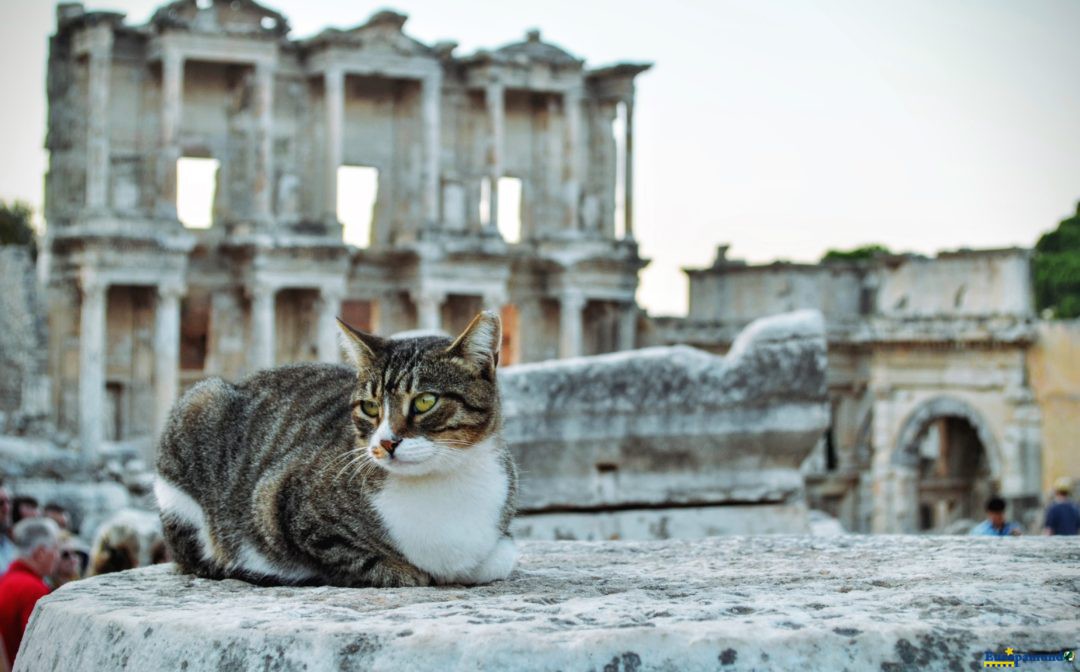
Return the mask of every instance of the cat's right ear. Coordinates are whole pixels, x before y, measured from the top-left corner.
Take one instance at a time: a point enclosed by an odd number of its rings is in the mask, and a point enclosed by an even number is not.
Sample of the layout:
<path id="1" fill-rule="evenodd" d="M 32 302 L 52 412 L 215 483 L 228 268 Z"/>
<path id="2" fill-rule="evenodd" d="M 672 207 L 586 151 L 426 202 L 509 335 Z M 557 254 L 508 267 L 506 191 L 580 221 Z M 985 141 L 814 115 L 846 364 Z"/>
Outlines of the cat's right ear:
<path id="1" fill-rule="evenodd" d="M 373 364 L 383 345 L 381 338 L 355 329 L 338 318 L 337 322 L 341 331 L 340 342 L 342 349 L 346 354 L 352 364 L 359 369 L 368 368 Z"/>

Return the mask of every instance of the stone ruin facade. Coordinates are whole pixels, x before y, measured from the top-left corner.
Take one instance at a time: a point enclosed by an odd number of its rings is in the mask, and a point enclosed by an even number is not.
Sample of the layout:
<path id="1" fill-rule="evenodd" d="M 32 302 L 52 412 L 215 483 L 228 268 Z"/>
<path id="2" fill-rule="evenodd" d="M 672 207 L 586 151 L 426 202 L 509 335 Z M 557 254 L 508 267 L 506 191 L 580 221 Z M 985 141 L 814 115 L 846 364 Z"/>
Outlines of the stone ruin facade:
<path id="1" fill-rule="evenodd" d="M 632 155 L 634 78 L 650 65 L 626 63 L 595 69 L 534 33 L 503 48 L 458 56 L 452 43 L 424 44 L 403 33 L 406 16 L 383 10 L 355 29 L 327 29 L 308 40 L 291 40 L 287 18 L 251 0 L 180 0 L 161 7 L 146 25 L 127 25 L 122 14 L 85 10 L 81 4 L 59 4 L 48 64 L 48 150 L 46 267 L 51 401 L 57 427 L 76 436 L 84 454 L 94 456 L 106 441 L 151 440 L 179 391 L 210 374 L 233 378 L 276 363 L 338 359 L 335 316 L 381 334 L 417 328 L 459 330 L 482 307 L 503 311 L 506 363 L 603 353 L 635 347 L 639 310 L 634 297 L 642 261 L 633 238 Z M 339 213 L 339 170 L 352 165 L 377 169 L 378 189 L 367 246 L 345 245 Z M 212 225 L 204 230 L 185 228 L 177 216 L 178 164 L 187 157 L 218 161 Z M 499 233 L 500 185 L 509 177 L 520 184 L 520 241 L 508 241 Z M 617 116 L 624 135 L 612 134 Z"/>
<path id="2" fill-rule="evenodd" d="M 806 504 L 837 516 L 850 531 L 940 531 L 981 515 L 981 504 L 992 491 L 1008 497 L 1015 515 L 1034 514 L 1050 479 L 1073 471 L 1079 370 L 1069 364 L 1080 330 L 1035 319 L 1028 251 L 1006 250 L 891 257 L 856 263 L 747 265 L 720 253 L 711 269 L 691 270 L 689 318 L 646 318 L 633 301 L 642 261 L 633 238 L 632 160 L 634 78 L 649 66 L 627 63 L 594 70 L 533 32 L 523 42 L 462 57 L 451 44 L 424 45 L 403 33 L 404 15 L 382 11 L 354 30 L 329 29 L 307 40 L 291 40 L 286 17 L 248 0 L 183 0 L 163 6 L 145 26 L 127 25 L 121 15 L 62 3 L 50 49 L 46 237 L 39 266 L 47 291 L 35 298 L 27 260 L 5 251 L 0 268 L 19 291 L 5 293 L 4 350 L 19 373 L 0 384 L 0 432 L 21 433 L 46 421 L 61 430 L 54 440 L 79 447 L 80 459 L 93 464 L 120 441 L 141 448 L 148 465 L 154 436 L 177 392 L 210 374 L 236 379 L 258 368 L 286 362 L 337 359 L 334 316 L 382 334 L 416 328 L 458 330 L 482 307 L 503 311 L 505 364 L 628 350 L 641 345 L 687 344 L 724 354 L 750 320 L 801 308 L 818 308 L 827 322 L 829 423 L 803 467 L 806 489 L 789 484 L 804 442 L 788 445 L 779 489 L 766 470 L 742 469 L 759 454 L 717 465 L 754 483 L 753 494 L 664 491 L 668 468 L 642 469 L 640 446 L 662 446 L 663 436 L 604 435 L 616 454 L 566 464 L 561 479 L 582 486 L 559 502 L 527 497 L 523 535 L 638 538 L 806 529 Z M 339 170 L 359 165 L 378 170 L 378 191 L 367 245 L 345 244 L 339 214 Z M 179 222 L 177 168 L 185 158 L 218 161 L 211 227 L 193 230 Z M 67 456 L 13 443 L 3 451 L 52 455 L 18 470 L 20 481 L 40 495 L 57 486 L 51 465 Z M 506 239 L 499 231 L 500 184 L 509 177 L 520 181 L 520 240 Z M 607 366 L 599 360 L 568 368 L 509 374 L 515 380 L 582 380 Z M 569 452 L 581 428 L 572 417 L 547 427 Z M 103 514 L 120 497 L 94 498 L 93 515 Z M 640 500 L 639 479 L 666 495 Z M 47 323 L 19 320 L 42 303 Z M 756 374 L 783 377 L 774 362 Z"/>
<path id="3" fill-rule="evenodd" d="M 651 339 L 657 342 L 688 343 L 717 352 L 725 352 L 738 330 L 752 319 L 797 308 L 815 308 L 823 312 L 828 328 L 830 426 L 804 468 L 810 505 L 836 515 L 848 530 L 867 532 L 959 531 L 949 524 L 982 519 L 985 500 L 998 493 L 1011 502 L 1010 516 L 1020 518 L 1040 512 L 1043 491 L 1042 458 L 1044 449 L 1073 450 L 1070 446 L 1043 446 L 1040 407 L 1029 373 L 1029 357 L 1042 329 L 1034 310 L 1029 251 L 1018 249 L 951 252 L 929 258 L 912 255 L 886 256 L 863 262 L 752 265 L 727 258 L 727 248 L 722 246 L 711 268 L 689 270 L 690 312 L 686 320 L 657 320 Z"/>

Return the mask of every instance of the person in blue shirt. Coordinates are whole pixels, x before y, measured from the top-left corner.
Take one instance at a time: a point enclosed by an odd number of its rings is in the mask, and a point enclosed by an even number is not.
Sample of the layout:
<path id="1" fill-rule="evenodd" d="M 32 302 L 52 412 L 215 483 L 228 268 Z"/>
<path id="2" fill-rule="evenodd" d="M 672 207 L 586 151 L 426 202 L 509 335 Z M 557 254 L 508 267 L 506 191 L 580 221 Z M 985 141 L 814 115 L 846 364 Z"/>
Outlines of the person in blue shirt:
<path id="1" fill-rule="evenodd" d="M 1022 534 L 1022 530 L 1018 524 L 1006 520 L 1005 514 L 1006 502 L 1001 498 L 996 496 L 987 501 L 986 511 L 987 519 L 977 525 L 971 530 L 970 534 L 978 536 L 1014 536 Z"/>
<path id="2" fill-rule="evenodd" d="M 1072 485 L 1071 479 L 1067 477 L 1061 477 L 1055 483 L 1055 495 L 1053 501 L 1046 511 L 1044 526 L 1044 534 L 1051 535 L 1077 535 L 1080 530 L 1080 507 L 1070 499 L 1070 492 Z"/>

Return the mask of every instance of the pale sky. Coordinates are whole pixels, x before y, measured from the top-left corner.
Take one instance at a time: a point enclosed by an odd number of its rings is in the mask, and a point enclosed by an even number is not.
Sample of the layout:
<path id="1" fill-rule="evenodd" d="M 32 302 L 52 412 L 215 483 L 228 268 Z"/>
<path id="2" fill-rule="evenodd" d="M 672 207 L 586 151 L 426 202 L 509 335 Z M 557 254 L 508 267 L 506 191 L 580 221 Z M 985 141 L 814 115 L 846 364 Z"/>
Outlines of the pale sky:
<path id="1" fill-rule="evenodd" d="M 686 309 L 686 281 L 679 268 L 708 266 L 719 243 L 731 243 L 730 256 L 758 262 L 777 258 L 813 262 L 827 249 L 879 242 L 896 250 L 928 253 L 960 247 L 1028 246 L 1076 208 L 1080 185 L 1080 0 L 704 0 L 696 2 L 606 0 L 486 1 L 404 0 L 376 4 L 355 0 L 280 0 L 268 4 L 290 17 L 294 38 L 311 35 L 326 26 L 352 27 L 387 5 L 411 15 L 405 31 L 423 41 L 456 40 L 461 53 L 520 40 L 527 28 L 540 27 L 545 38 L 598 65 L 619 61 L 655 61 L 655 69 L 639 77 L 635 124 L 635 228 L 643 256 L 653 260 L 643 274 L 638 300 L 653 314 L 680 314 Z M 40 209 L 45 166 L 45 58 L 55 5 L 47 0 L 0 0 L 0 84 L 5 95 L 0 111 L 0 199 L 25 199 Z M 144 22 L 159 3 L 149 0 L 102 0 L 87 7 L 127 12 L 129 22 Z"/>

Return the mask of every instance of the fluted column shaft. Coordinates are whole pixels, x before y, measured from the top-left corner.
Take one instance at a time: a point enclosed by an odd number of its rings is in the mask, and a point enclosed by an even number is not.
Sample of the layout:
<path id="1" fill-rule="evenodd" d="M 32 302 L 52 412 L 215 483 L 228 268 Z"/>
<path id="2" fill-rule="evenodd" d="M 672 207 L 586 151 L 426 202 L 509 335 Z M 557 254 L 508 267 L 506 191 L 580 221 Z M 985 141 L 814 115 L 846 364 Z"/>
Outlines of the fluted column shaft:
<path id="1" fill-rule="evenodd" d="M 167 49 L 162 56 L 162 69 L 161 150 L 158 192 L 158 211 L 161 216 L 172 218 L 177 217 L 177 162 L 182 154 L 179 142 L 179 130 L 183 104 L 184 59 L 181 54 L 171 49 Z"/>
<path id="2" fill-rule="evenodd" d="M 560 358 L 576 357 L 582 355 L 582 326 L 583 312 L 586 302 L 584 296 L 576 292 L 566 292 L 560 298 L 560 330 L 559 353 Z"/>
<path id="3" fill-rule="evenodd" d="M 255 64 L 254 103 L 255 131 L 254 135 L 255 149 L 255 172 L 252 184 L 254 215 L 257 220 L 264 223 L 272 218 L 272 202 L 274 170 L 273 165 L 273 125 L 274 67 L 272 62 L 261 61 Z"/>
<path id="4" fill-rule="evenodd" d="M 422 109 L 424 137 L 423 209 L 425 217 L 430 224 L 439 221 L 440 157 L 440 108 L 442 84 L 442 74 L 440 69 L 422 81 Z"/>
<path id="5" fill-rule="evenodd" d="M 110 25 L 93 27 L 93 40 L 88 59 L 87 155 L 86 178 L 86 204 L 88 209 L 99 210 L 107 207 L 110 163 L 109 113 L 110 74 L 112 61 L 113 35 Z"/>
<path id="6" fill-rule="evenodd" d="M 251 370 L 258 370 L 272 367 L 275 362 L 275 306 L 276 292 L 272 287 L 258 286 L 252 290 L 250 327 L 251 331 Z"/>
<path id="7" fill-rule="evenodd" d="M 324 173 L 324 199 L 323 208 L 325 220 L 338 223 L 338 205 L 337 180 L 338 170 L 342 163 L 344 114 L 344 72 L 338 69 L 329 69 L 324 74 L 325 89 L 326 139 Z"/>
<path id="8" fill-rule="evenodd" d="M 80 281 L 81 296 L 79 350 L 79 435 L 81 451 L 86 458 L 92 460 L 99 454 L 104 437 L 105 361 L 107 284 L 94 276 L 85 276 Z"/>
<path id="9" fill-rule="evenodd" d="M 505 88 L 501 82 L 491 82 L 486 89 L 486 100 L 488 115 L 488 148 L 487 161 L 489 184 L 489 214 L 488 226 L 494 229 L 498 228 L 498 214 L 499 194 L 498 183 L 503 173 L 504 114 L 505 96 Z"/>
<path id="10" fill-rule="evenodd" d="M 155 431 L 159 434 L 164 427 L 170 410 L 176 398 L 179 380 L 180 318 L 180 302 L 185 290 L 182 286 L 169 284 L 157 286 L 157 304 L 155 313 L 154 356 Z"/>
<path id="11" fill-rule="evenodd" d="M 340 362 L 340 348 L 338 340 L 338 333 L 337 318 L 341 312 L 341 306 L 344 294 L 342 289 L 335 287 L 325 287 L 320 290 L 318 309 L 317 355 L 320 362 Z"/>

